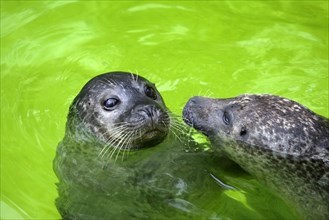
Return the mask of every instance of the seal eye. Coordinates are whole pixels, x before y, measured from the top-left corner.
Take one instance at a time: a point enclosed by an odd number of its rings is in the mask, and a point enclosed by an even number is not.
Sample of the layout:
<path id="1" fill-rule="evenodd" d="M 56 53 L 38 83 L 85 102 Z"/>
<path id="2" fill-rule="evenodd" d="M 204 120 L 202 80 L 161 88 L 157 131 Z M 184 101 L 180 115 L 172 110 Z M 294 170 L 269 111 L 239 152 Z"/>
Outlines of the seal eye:
<path id="1" fill-rule="evenodd" d="M 224 124 L 229 125 L 230 125 L 230 116 L 229 115 L 225 110 L 222 117 L 222 119 L 224 123 Z"/>
<path id="2" fill-rule="evenodd" d="M 114 98 L 110 98 L 106 100 L 105 100 L 103 104 L 104 109 L 108 111 L 110 111 L 114 110 L 115 106 L 118 105 L 120 101 L 118 99 Z"/>
<path id="3" fill-rule="evenodd" d="M 158 99 L 157 98 L 157 94 L 154 88 L 150 87 L 151 86 L 146 86 L 144 91 L 146 96 L 147 96 L 153 99 L 154 100 Z"/>

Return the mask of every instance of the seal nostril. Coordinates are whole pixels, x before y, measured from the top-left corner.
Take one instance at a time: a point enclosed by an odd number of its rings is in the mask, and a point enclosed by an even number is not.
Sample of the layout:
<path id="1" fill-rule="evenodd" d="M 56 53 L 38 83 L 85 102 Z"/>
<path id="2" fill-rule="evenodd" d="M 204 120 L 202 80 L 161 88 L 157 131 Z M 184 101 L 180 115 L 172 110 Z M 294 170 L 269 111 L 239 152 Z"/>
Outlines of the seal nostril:
<path id="1" fill-rule="evenodd" d="M 150 108 L 146 108 L 147 113 L 149 117 L 154 117 L 156 110 L 157 109 L 153 106 L 148 107 Z"/>
<path id="2" fill-rule="evenodd" d="M 148 109 L 145 110 L 146 114 L 150 117 L 153 117 L 154 115 L 152 110 Z"/>
<path id="3" fill-rule="evenodd" d="M 155 116 L 155 114 L 156 108 L 152 106 L 150 106 L 143 108 L 138 110 L 138 111 L 140 115 L 144 115 L 145 117 L 148 116 L 146 117 L 154 118 Z"/>

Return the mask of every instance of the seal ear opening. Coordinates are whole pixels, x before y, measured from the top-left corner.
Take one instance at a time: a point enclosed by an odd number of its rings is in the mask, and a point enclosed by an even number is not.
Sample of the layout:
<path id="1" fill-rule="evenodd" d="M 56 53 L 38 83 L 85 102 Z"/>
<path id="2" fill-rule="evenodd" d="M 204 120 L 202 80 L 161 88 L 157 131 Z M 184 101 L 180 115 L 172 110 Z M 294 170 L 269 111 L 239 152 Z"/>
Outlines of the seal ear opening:
<path id="1" fill-rule="evenodd" d="M 244 127 L 242 127 L 240 131 L 240 136 L 245 136 L 247 133 L 247 129 Z"/>

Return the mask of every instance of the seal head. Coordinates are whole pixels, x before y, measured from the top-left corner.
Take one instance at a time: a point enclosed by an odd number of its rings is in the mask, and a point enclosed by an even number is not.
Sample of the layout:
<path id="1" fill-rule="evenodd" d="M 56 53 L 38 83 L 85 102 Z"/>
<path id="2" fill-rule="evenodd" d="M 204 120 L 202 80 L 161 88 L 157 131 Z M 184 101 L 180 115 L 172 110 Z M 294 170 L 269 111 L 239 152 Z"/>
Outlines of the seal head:
<path id="1" fill-rule="evenodd" d="M 163 141 L 167 135 L 169 130 L 170 118 L 164 102 L 161 96 L 154 85 L 143 77 L 133 74 L 124 72 L 112 72 L 99 75 L 92 79 L 84 86 L 71 105 L 67 123 L 67 128 L 66 135 L 77 140 L 79 139 L 83 141 L 90 139 L 90 135 L 107 145 L 110 145 L 120 149 L 136 149 L 154 146 Z"/>
<path id="2" fill-rule="evenodd" d="M 316 114 L 298 103 L 281 97 L 270 95 L 242 95 L 237 97 L 224 99 L 218 99 L 202 97 L 194 97 L 189 100 L 183 111 L 183 116 L 186 123 L 206 135 L 211 142 L 214 150 L 223 153 L 280 195 L 294 205 L 301 215 L 311 218 L 315 216 L 324 219 L 329 216 L 329 165 L 329 120 Z"/>

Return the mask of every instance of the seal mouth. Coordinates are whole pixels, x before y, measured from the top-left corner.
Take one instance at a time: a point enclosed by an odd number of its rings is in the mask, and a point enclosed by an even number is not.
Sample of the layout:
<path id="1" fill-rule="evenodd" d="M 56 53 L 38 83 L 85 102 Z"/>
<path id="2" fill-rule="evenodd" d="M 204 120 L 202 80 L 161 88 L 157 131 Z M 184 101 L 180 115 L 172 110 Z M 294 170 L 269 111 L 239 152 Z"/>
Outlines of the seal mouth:
<path id="1" fill-rule="evenodd" d="M 192 115 L 188 106 L 185 106 L 183 110 L 183 121 L 188 125 L 192 127 L 193 127 L 193 115 Z"/>
<path id="2" fill-rule="evenodd" d="M 139 138 L 135 139 L 135 143 L 133 145 L 134 147 L 132 148 L 137 149 L 148 148 L 153 147 L 160 143 L 166 138 L 167 134 L 167 132 L 163 130 L 155 128 L 153 129 L 148 130 L 144 132 L 143 132 Z"/>
<path id="3" fill-rule="evenodd" d="M 145 132 L 144 133 L 142 136 L 143 140 L 144 138 L 147 139 L 151 139 L 157 136 L 159 136 L 157 135 L 161 133 L 162 132 L 158 129 L 152 129 L 154 130 L 149 130 Z"/>

